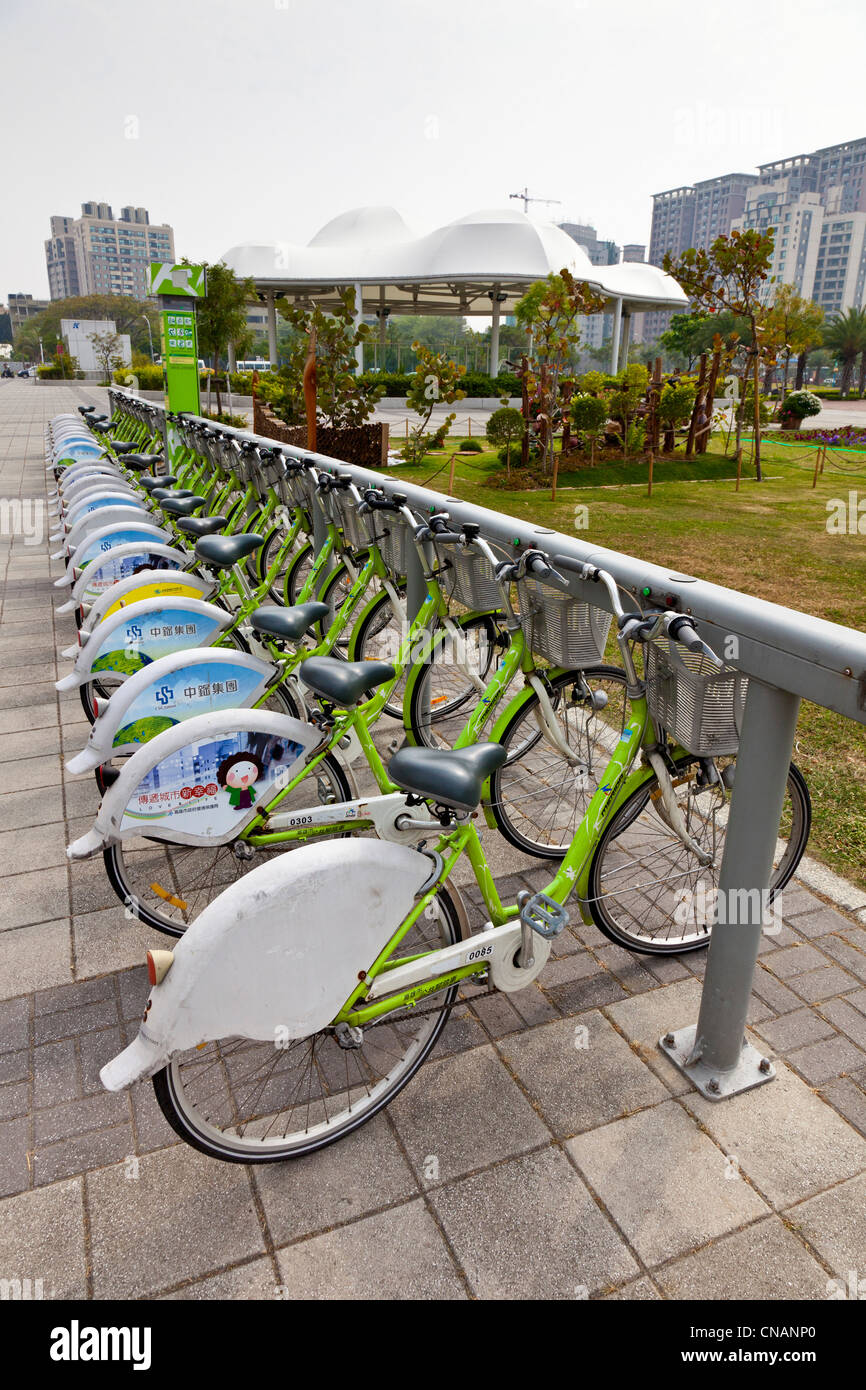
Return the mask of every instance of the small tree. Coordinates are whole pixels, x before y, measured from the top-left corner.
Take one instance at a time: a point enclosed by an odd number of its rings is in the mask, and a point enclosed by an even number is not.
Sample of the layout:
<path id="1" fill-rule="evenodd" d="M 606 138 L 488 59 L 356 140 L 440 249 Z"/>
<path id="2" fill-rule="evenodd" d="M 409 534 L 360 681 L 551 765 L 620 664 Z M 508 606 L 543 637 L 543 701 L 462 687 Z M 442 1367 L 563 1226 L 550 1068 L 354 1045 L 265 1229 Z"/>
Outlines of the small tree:
<path id="1" fill-rule="evenodd" d="M 124 364 L 121 352 L 121 340 L 119 335 L 115 332 L 106 331 L 88 334 L 88 341 L 93 345 L 94 355 L 101 368 L 103 375 L 103 384 L 111 384 L 112 374 L 115 370 L 119 370 Z"/>
<path id="2" fill-rule="evenodd" d="M 246 317 L 246 305 L 256 296 L 253 279 L 239 279 L 224 262 L 219 262 L 211 265 L 205 263 L 206 279 L 206 297 L 196 302 L 196 322 L 198 346 L 203 358 L 210 358 L 215 374 L 219 373 L 220 357 L 228 352 L 229 344 L 243 338 L 248 332 Z M 216 394 L 217 415 L 221 413 L 220 389 L 217 383 Z M 182 264 L 191 264 L 186 258 Z"/>
<path id="3" fill-rule="evenodd" d="M 746 320 L 748 324 L 749 350 L 745 358 L 737 414 L 737 447 L 740 441 L 746 393 L 745 387 L 751 371 L 753 378 L 754 404 L 754 440 L 756 475 L 759 482 L 762 477 L 760 457 L 759 363 L 766 350 L 762 341 L 767 310 L 762 300 L 762 289 L 769 276 L 774 245 L 774 228 L 763 231 L 748 229 L 717 237 L 708 249 L 691 247 L 677 259 L 666 253 L 663 263 L 665 271 L 673 275 L 698 308 L 712 314 L 727 311 Z"/>
<path id="4" fill-rule="evenodd" d="M 407 403 L 420 417 L 418 424 L 410 432 L 409 439 L 404 449 L 404 456 L 409 463 L 418 463 L 431 445 L 432 436 L 427 431 L 433 411 L 439 403 L 452 404 L 466 395 L 459 385 L 460 379 L 465 375 L 466 367 L 457 365 L 444 351 L 436 352 L 416 340 L 411 346 L 418 360 L 407 393 Z M 443 441 L 456 417 L 452 412 L 440 425 L 435 434 Z"/>
<path id="5" fill-rule="evenodd" d="M 505 447 L 507 476 L 510 480 L 510 453 L 511 445 L 522 437 L 525 426 L 522 414 L 518 409 L 506 406 L 497 410 L 489 417 L 486 427 L 486 438 L 495 447 Z"/>
<path id="6" fill-rule="evenodd" d="M 677 427 L 683 424 L 691 418 L 696 396 L 696 387 L 692 384 L 685 382 L 675 384 L 670 382 L 663 387 L 659 401 L 658 412 L 659 419 L 669 432 L 673 433 Z"/>
<path id="7" fill-rule="evenodd" d="M 629 425 L 638 406 L 645 396 L 648 382 L 647 368 L 639 364 L 629 364 L 620 374 L 617 380 L 617 388 L 609 397 L 607 403 L 608 411 L 611 417 L 621 422 L 623 429 L 623 454 L 627 455 Z"/>
<path id="8" fill-rule="evenodd" d="M 792 284 L 782 284 L 778 289 L 766 319 L 765 343 L 768 350 L 773 350 L 784 357 L 784 372 L 782 398 L 782 404 L 787 394 L 790 357 L 798 357 L 821 344 L 824 310 L 817 304 L 800 296 Z"/>
<path id="9" fill-rule="evenodd" d="M 385 390 L 385 386 L 375 386 L 359 377 L 355 355 L 357 346 L 366 342 L 372 333 L 369 325 L 355 323 L 354 290 L 350 288 L 340 292 L 340 307 L 333 313 L 326 313 L 317 306 L 307 307 L 280 301 L 279 310 L 293 330 L 287 364 L 279 371 L 277 383 L 261 392 L 274 404 L 277 414 L 289 423 L 297 423 L 305 418 L 303 387 L 304 370 L 309 353 L 311 334 L 315 334 L 317 416 L 323 424 L 339 428 L 353 427 L 366 423 Z"/>
<path id="10" fill-rule="evenodd" d="M 605 301 L 564 268 L 560 272 L 535 283 L 517 304 L 515 311 L 517 321 L 530 337 L 532 352 L 530 363 L 530 391 L 535 409 L 535 418 L 547 471 L 552 471 L 555 433 L 561 413 L 560 386 L 563 375 L 577 351 L 580 339 L 578 319 L 582 316 L 601 312 Z"/>
<path id="11" fill-rule="evenodd" d="M 597 437 L 603 428 L 608 417 L 608 404 L 602 397 L 586 393 L 575 395 L 571 402 L 571 424 L 578 434 L 584 447 L 588 438 L 590 443 L 591 461 L 594 465 Z"/>

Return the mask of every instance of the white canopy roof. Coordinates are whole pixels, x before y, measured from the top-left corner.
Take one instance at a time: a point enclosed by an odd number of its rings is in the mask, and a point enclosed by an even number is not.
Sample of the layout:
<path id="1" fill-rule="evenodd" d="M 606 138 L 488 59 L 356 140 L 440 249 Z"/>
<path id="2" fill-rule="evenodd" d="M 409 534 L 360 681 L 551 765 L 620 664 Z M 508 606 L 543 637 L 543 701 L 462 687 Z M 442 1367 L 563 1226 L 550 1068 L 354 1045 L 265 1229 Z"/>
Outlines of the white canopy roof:
<path id="1" fill-rule="evenodd" d="M 684 309 L 688 299 L 675 281 L 658 268 L 638 263 L 594 267 L 582 247 L 555 224 L 534 222 L 521 211 L 509 208 L 474 212 L 422 236 L 415 235 L 395 208 L 381 206 L 352 209 L 327 222 L 306 246 L 290 243 L 246 243 L 228 250 L 222 259 L 239 276 L 252 278 L 259 293 L 271 292 L 334 307 L 337 289 L 361 284 L 365 314 L 385 309 L 393 313 L 491 314 L 491 293 L 498 295 L 501 313 L 509 313 L 530 284 L 566 266 L 574 276 L 612 299 L 623 299 L 623 310 Z"/>

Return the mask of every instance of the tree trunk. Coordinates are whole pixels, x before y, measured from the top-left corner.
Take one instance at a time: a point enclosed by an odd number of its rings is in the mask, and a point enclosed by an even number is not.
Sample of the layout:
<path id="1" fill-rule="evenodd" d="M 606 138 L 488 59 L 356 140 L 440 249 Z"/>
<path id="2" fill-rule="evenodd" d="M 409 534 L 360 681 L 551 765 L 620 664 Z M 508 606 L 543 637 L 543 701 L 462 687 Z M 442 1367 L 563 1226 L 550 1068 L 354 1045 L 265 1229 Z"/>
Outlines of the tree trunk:
<path id="1" fill-rule="evenodd" d="M 754 393 L 754 456 L 757 481 L 762 481 L 762 477 L 760 453 L 760 403 L 759 380 L 759 354 L 755 350 L 754 359 L 753 387 Z M 753 342 L 757 339 L 753 327 Z"/>
<path id="2" fill-rule="evenodd" d="M 843 361 L 840 388 L 840 398 L 846 398 L 850 389 L 851 380 L 853 374 L 854 362 L 854 358 L 847 358 Z"/>
<path id="3" fill-rule="evenodd" d="M 795 380 L 795 389 L 800 390 L 803 386 L 808 355 L 808 350 L 799 354 L 797 358 L 797 364 Z"/>
<path id="4" fill-rule="evenodd" d="M 705 352 L 700 355 L 699 374 L 694 403 L 690 420 L 685 452 L 685 456 L 688 458 L 693 457 L 697 419 L 701 406 L 706 383 L 707 367 L 707 356 Z"/>
<path id="5" fill-rule="evenodd" d="M 783 406 L 787 394 L 788 386 L 789 364 L 790 364 L 791 352 L 787 351 L 785 358 L 785 363 L 781 404 Z"/>
<path id="6" fill-rule="evenodd" d="M 858 387 L 859 393 L 862 398 L 866 389 L 866 347 L 860 354 L 859 378 Z"/>

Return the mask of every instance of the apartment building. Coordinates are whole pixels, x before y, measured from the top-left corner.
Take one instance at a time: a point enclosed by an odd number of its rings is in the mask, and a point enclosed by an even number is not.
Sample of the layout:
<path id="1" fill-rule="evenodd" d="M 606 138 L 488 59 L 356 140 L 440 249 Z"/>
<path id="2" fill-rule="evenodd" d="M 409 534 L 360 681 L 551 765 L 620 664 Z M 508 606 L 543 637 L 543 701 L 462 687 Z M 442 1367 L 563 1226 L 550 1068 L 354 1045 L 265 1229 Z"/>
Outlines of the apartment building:
<path id="1" fill-rule="evenodd" d="M 80 218 L 57 215 L 51 217 L 51 237 L 44 242 L 51 300 L 86 294 L 125 295 L 140 299 L 148 297 L 150 261 L 175 261 L 174 232 L 168 224 L 152 224 L 146 208 L 128 206 L 121 209 L 119 218 L 115 218 L 111 206 L 106 203 L 88 202 L 82 204 Z"/>

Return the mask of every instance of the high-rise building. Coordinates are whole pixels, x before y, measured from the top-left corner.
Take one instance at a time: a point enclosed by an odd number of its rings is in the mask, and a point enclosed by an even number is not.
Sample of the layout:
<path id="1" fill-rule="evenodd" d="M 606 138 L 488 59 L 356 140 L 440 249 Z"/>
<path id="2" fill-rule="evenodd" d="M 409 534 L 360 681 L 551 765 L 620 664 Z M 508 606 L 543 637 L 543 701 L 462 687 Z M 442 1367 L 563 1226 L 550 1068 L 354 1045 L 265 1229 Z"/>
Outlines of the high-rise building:
<path id="1" fill-rule="evenodd" d="M 654 195 L 649 261 L 660 266 L 667 251 L 675 257 L 690 247 L 708 247 L 715 238 L 736 228 L 775 228 L 774 259 L 764 293 L 769 298 L 780 283 L 794 284 L 800 294 L 821 304 L 827 314 L 863 304 L 866 293 L 866 142 L 866 137 L 759 166 L 758 174 L 731 174 Z M 645 337 L 654 339 L 669 325 L 670 313 L 646 314 Z"/>
<path id="2" fill-rule="evenodd" d="M 29 319 L 34 317 L 49 307 L 49 300 L 36 299 L 30 294 L 10 292 L 8 296 L 8 308 L 12 330 L 16 330 Z"/>
<path id="3" fill-rule="evenodd" d="M 86 294 L 125 295 L 141 299 L 149 294 L 149 265 L 151 261 L 175 261 L 174 230 L 167 224 L 151 225 L 147 209 L 129 206 L 122 208 L 118 219 L 114 218 L 111 206 L 105 203 L 85 202 L 79 219 L 56 214 L 51 219 L 51 237 L 44 242 L 51 300 Z"/>

